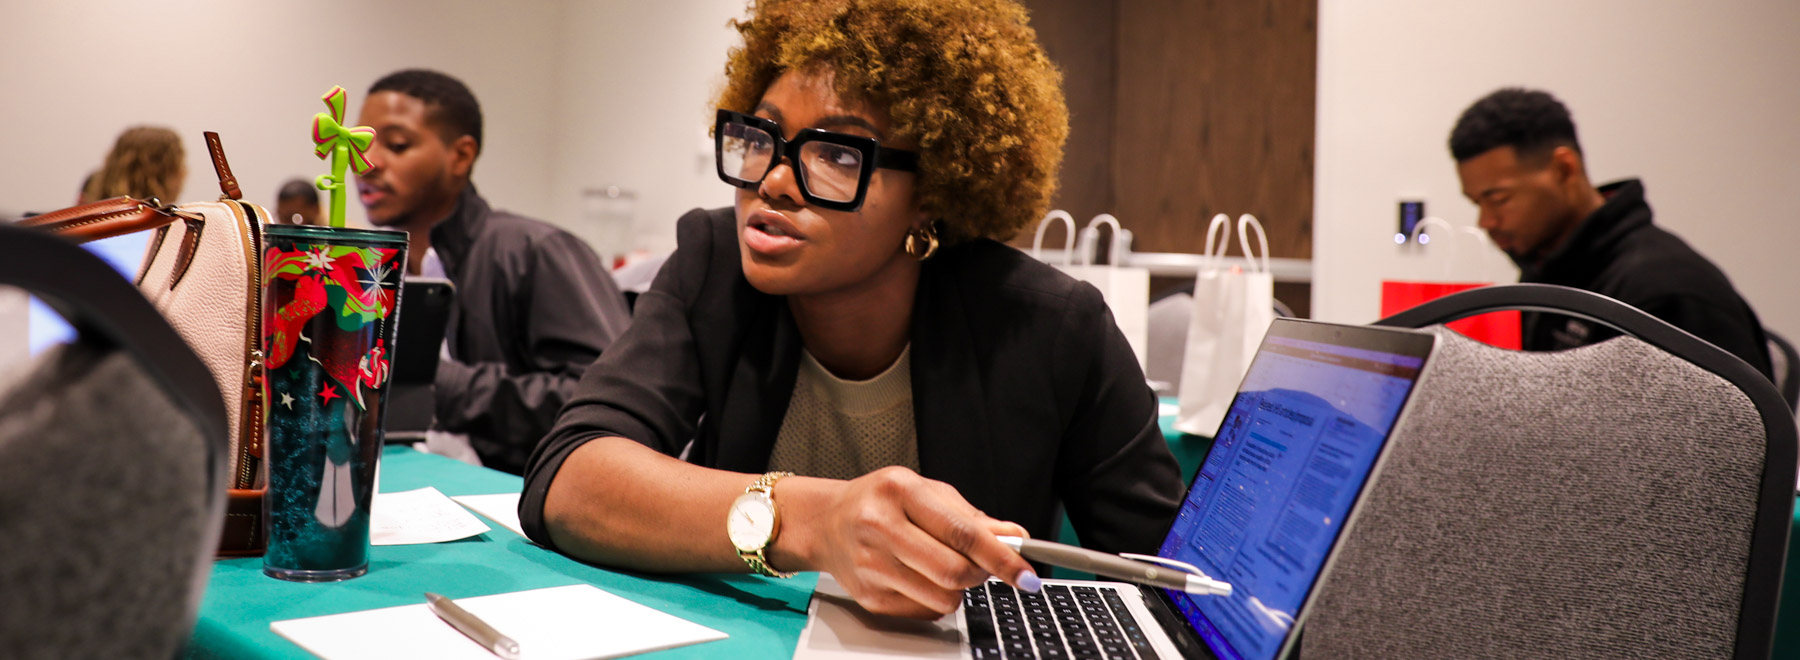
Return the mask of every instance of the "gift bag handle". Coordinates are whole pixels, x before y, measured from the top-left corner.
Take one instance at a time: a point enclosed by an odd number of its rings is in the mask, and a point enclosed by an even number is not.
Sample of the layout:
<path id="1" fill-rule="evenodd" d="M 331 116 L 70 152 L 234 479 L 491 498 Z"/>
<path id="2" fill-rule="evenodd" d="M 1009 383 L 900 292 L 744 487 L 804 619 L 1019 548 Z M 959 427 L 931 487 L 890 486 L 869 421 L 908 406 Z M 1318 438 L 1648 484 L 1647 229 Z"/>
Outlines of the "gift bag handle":
<path id="1" fill-rule="evenodd" d="M 1036 232 L 1033 243 L 1032 252 L 1033 257 L 1042 261 L 1041 247 L 1045 232 L 1052 220 L 1059 219 L 1066 223 L 1068 229 L 1065 242 L 1063 266 L 1067 266 L 1072 264 L 1074 245 L 1077 230 L 1075 222 L 1070 214 L 1062 210 L 1052 210 L 1041 220 Z"/>
<path id="2" fill-rule="evenodd" d="M 1133 234 L 1121 226 L 1116 217 L 1110 214 L 1103 213 L 1094 217 L 1082 231 L 1080 255 L 1082 259 L 1079 264 L 1083 265 L 1098 264 L 1098 248 L 1101 225 L 1110 225 L 1112 229 L 1112 243 L 1107 264 L 1116 268 L 1122 264 L 1129 252 Z"/>
<path id="3" fill-rule="evenodd" d="M 1430 225 L 1440 226 L 1447 232 L 1454 232 L 1454 227 L 1447 221 L 1435 216 L 1430 216 L 1422 219 L 1415 225 L 1409 237 L 1416 245 L 1420 236 L 1425 233 L 1426 227 Z"/>
<path id="4" fill-rule="evenodd" d="M 1217 271 L 1222 267 L 1225 249 L 1225 241 L 1229 239 L 1230 227 L 1230 219 L 1228 215 L 1223 213 L 1218 213 L 1210 220 L 1200 272 Z"/>
<path id="5" fill-rule="evenodd" d="M 1238 220 L 1238 238 L 1251 272 L 1270 273 L 1270 261 L 1268 244 L 1264 228 L 1254 216 L 1249 214 L 1241 214 Z M 1252 252 L 1249 241 L 1249 228 L 1254 228 L 1260 248 L 1260 252 Z M 1256 255 L 1260 254 L 1260 260 Z"/>
<path id="6" fill-rule="evenodd" d="M 1453 226 L 1447 221 L 1432 215 L 1421 220 L 1415 226 L 1410 237 L 1415 245 L 1425 245 L 1419 242 L 1419 237 L 1425 233 L 1425 228 L 1429 225 L 1441 226 L 1451 236 L 1456 235 L 1459 228 Z M 1447 281 L 1456 279 L 1452 270 L 1453 266 L 1460 261 L 1456 258 L 1460 253 L 1460 248 L 1449 248 L 1449 258 L 1444 259 L 1440 277 Z M 1460 233 L 1469 233 L 1474 235 L 1477 242 L 1481 243 L 1487 240 L 1486 235 L 1478 229 L 1473 227 L 1462 227 Z"/>

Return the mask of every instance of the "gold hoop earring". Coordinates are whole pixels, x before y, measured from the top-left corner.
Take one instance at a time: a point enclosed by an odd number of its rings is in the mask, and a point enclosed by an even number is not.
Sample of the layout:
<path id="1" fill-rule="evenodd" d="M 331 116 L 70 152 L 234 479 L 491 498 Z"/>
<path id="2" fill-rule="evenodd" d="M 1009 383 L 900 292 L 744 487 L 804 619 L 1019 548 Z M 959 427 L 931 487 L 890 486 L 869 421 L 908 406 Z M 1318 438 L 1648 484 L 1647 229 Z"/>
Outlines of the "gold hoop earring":
<path id="1" fill-rule="evenodd" d="M 931 258 L 939 248 L 939 240 L 933 227 L 929 224 L 921 228 L 914 228 L 907 233 L 904 243 L 904 251 L 921 262 Z"/>

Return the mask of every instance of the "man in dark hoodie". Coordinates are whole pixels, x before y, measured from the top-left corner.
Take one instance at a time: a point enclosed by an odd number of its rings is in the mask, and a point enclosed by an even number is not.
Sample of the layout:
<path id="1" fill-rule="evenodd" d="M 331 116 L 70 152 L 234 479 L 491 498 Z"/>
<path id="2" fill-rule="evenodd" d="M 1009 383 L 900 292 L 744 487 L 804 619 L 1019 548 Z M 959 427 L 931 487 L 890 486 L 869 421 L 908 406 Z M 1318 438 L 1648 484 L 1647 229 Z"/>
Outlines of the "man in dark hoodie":
<path id="1" fill-rule="evenodd" d="M 1521 268 L 1521 282 L 1561 285 L 1593 291 L 1636 307 L 1738 356 L 1766 376 L 1772 373 L 1765 334 L 1754 312 L 1719 269 L 1676 236 L 1652 224 L 1652 212 L 1639 179 L 1628 179 L 1596 187 L 1590 181 L 1570 113 L 1559 100 L 1542 91 L 1509 88 L 1496 91 L 1464 110 L 1448 140 L 1465 196 L 1479 207 L 1479 225 Z M 1523 320 L 1523 349 L 1557 350 L 1595 343 L 1618 334 L 1606 328 L 1560 315 L 1526 313 Z"/>
<path id="2" fill-rule="evenodd" d="M 617 338 L 631 319 L 623 297 L 596 253 L 572 234 L 547 223 L 494 208 L 476 190 L 470 176 L 482 146 L 482 114 L 473 93 L 458 79 L 432 70 L 404 70 L 383 77 L 370 88 L 358 123 L 376 128 L 377 137 L 368 154 L 372 168 L 358 177 L 358 192 L 372 225 L 409 232 L 408 274 L 449 278 L 458 288 L 435 384 L 437 449 L 454 456 L 472 449 L 485 466 L 518 474 L 589 365 Z"/>

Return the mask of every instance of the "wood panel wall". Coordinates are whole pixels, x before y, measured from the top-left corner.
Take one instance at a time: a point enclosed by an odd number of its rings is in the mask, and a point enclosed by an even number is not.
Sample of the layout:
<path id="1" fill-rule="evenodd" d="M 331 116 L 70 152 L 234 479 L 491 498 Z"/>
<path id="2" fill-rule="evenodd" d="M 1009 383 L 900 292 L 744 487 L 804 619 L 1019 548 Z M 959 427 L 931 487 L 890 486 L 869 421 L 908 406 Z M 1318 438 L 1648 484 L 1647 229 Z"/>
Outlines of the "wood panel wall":
<path id="1" fill-rule="evenodd" d="M 1114 115 L 1116 91 L 1117 34 L 1113 0 L 1048 0 L 1025 2 L 1031 12 L 1031 22 L 1049 56 L 1062 70 L 1065 96 L 1071 123 L 1054 208 L 1064 209 L 1084 222 L 1096 214 L 1114 211 L 1113 174 Z M 1031 237 L 1028 231 L 1023 242 L 1028 245 Z"/>
<path id="2" fill-rule="evenodd" d="M 1083 222 L 1099 212 L 1111 212 L 1134 233 L 1137 251 L 1199 253 L 1204 247 L 1206 224 L 1214 213 L 1253 214 L 1266 226 L 1273 257 L 1311 258 L 1314 125 L 1317 39 L 1317 0 L 1024 0 L 1045 50 L 1062 69 L 1072 123 L 1055 208 L 1066 209 Z M 1307 296 L 1306 289 L 1283 286 L 1284 299 Z M 1046 240 L 1060 246 L 1060 230 Z M 1028 231 L 1014 243 L 1029 244 Z M 1240 253 L 1233 239 L 1229 253 Z M 1288 300 L 1303 309 L 1305 300 Z"/>

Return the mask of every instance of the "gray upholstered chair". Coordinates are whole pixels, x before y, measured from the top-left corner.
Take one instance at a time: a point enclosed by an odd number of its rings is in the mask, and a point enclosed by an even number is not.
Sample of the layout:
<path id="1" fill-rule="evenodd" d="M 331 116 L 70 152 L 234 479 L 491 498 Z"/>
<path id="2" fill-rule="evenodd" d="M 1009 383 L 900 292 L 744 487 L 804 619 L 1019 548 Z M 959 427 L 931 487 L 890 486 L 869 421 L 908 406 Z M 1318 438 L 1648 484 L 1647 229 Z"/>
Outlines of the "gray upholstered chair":
<path id="1" fill-rule="evenodd" d="M 1191 293 L 1179 292 L 1153 302 L 1148 306 L 1146 314 L 1146 366 L 1145 373 L 1147 380 L 1167 385 L 1158 390 L 1159 395 L 1178 396 L 1183 369 L 1188 332 L 1193 312 L 1193 297 Z"/>
<path id="2" fill-rule="evenodd" d="M 1385 326 L 1422 327 L 1503 308 L 1548 311 L 1586 318 L 1618 329 L 1627 335 L 1586 347 L 1547 354 L 1493 349 L 1436 326 L 1441 339 L 1377 478 L 1372 483 L 1305 625 L 1303 658 L 1768 658 L 1792 511 L 1796 469 L 1795 424 L 1770 382 L 1738 358 L 1622 303 L 1583 291 L 1536 284 L 1480 289 L 1443 298 L 1380 322 Z"/>
<path id="3" fill-rule="evenodd" d="M 45 353 L 0 388 L 0 658 L 170 658 L 180 653 L 191 632 L 222 524 L 227 433 L 223 403 L 209 370 L 141 294 L 100 259 L 51 235 L 0 225 L 0 284 L 22 287 L 40 296 L 78 328 L 76 341 Z"/>

